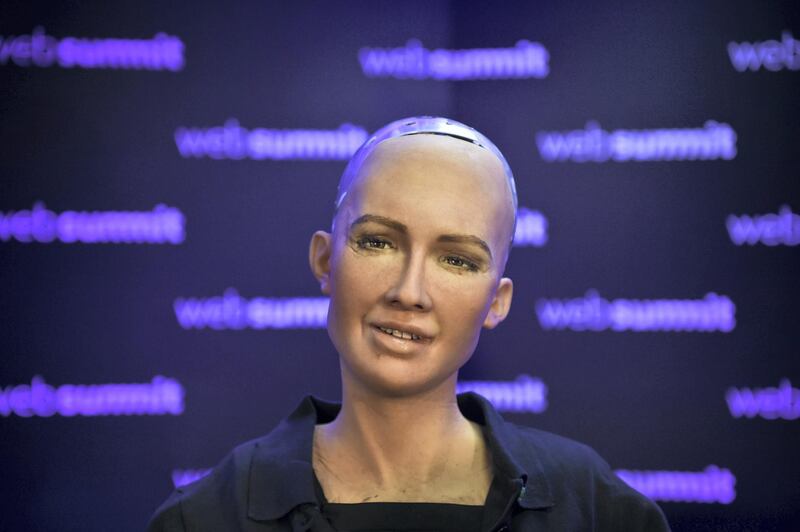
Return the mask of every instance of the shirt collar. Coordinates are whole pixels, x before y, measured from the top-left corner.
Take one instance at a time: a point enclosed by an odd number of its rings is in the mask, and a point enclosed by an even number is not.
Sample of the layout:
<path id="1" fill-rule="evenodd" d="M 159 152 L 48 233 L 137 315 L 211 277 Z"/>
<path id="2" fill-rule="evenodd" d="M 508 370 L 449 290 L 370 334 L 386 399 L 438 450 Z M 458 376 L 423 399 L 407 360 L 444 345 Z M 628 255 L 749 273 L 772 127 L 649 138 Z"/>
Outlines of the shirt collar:
<path id="1" fill-rule="evenodd" d="M 467 418 L 484 426 L 484 432 L 496 469 L 495 474 L 506 479 L 507 482 L 518 482 L 521 478 L 523 490 L 517 501 L 520 506 L 527 509 L 544 509 L 554 505 L 551 489 L 539 456 L 541 450 L 528 438 L 524 438 L 519 428 L 515 427 L 504 420 L 487 399 L 473 392 L 466 392 L 457 396 L 459 408 Z"/>
<path id="2" fill-rule="evenodd" d="M 338 403 L 330 402 L 308 395 L 300 403 L 297 408 L 270 433 L 256 441 L 250 465 L 248 485 L 248 517 L 257 520 L 274 520 L 284 516 L 297 506 L 304 503 L 319 504 L 314 490 L 312 460 L 313 431 L 316 424 L 329 422 L 335 418 L 342 406 Z M 506 484 L 525 487 L 516 502 L 525 509 L 544 509 L 554 505 L 549 484 L 534 446 L 500 416 L 486 399 L 472 392 L 457 395 L 458 405 L 465 417 L 483 426 L 486 439 L 496 468 L 495 475 Z"/>

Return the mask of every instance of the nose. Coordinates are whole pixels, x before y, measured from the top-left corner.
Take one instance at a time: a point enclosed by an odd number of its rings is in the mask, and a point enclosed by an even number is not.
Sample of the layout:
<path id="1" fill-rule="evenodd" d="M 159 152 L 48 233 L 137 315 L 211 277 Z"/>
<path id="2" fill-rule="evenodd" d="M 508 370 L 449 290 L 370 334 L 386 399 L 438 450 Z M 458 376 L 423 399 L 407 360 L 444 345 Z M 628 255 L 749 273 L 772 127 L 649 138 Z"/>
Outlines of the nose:
<path id="1" fill-rule="evenodd" d="M 431 307 L 432 303 L 428 290 L 426 275 L 426 267 L 424 254 L 411 252 L 407 255 L 401 270 L 397 273 L 397 277 L 393 280 L 385 294 L 385 301 L 393 307 L 404 310 L 428 311 Z"/>

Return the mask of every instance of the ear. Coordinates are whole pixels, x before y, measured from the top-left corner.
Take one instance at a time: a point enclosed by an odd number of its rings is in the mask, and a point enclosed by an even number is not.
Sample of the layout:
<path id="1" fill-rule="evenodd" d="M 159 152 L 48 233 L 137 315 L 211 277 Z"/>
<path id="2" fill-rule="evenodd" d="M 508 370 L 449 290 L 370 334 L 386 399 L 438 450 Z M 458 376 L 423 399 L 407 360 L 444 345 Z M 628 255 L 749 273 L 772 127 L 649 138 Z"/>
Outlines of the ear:
<path id="1" fill-rule="evenodd" d="M 312 272 L 320 284 L 321 292 L 326 295 L 330 295 L 330 268 L 331 246 L 332 241 L 331 234 L 324 231 L 318 231 L 313 234 L 311 239 L 309 251 L 309 261 Z"/>
<path id="2" fill-rule="evenodd" d="M 483 325 L 483 328 L 492 329 L 505 319 L 510 309 L 513 293 L 513 281 L 509 278 L 503 277 L 500 281 L 494 297 Z"/>

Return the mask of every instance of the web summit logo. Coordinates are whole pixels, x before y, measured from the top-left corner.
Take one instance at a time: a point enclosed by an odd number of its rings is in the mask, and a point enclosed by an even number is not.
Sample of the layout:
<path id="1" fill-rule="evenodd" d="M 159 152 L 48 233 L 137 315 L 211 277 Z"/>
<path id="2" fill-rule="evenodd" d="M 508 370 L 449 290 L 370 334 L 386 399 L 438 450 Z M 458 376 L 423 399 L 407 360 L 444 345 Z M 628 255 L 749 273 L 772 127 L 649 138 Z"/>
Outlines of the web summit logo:
<path id="1" fill-rule="evenodd" d="M 58 414 L 65 417 L 80 416 L 156 415 L 181 415 L 184 410 L 184 388 L 178 381 L 158 375 L 154 377 L 150 383 L 77 385 L 67 384 L 55 387 L 46 383 L 42 377 L 37 375 L 32 380 L 31 385 L 23 384 L 14 386 L 0 387 L 0 416 L 7 417 L 14 414 L 20 417 L 48 417 Z"/>
<path id="2" fill-rule="evenodd" d="M 616 470 L 615 473 L 630 486 L 653 500 L 671 502 L 713 503 L 728 504 L 732 503 L 736 497 L 735 487 L 736 479 L 730 470 L 713 465 L 709 465 L 701 472 L 685 471 L 650 471 Z"/>
<path id="3" fill-rule="evenodd" d="M 599 331 L 609 330 L 617 332 L 628 331 L 639 332 L 652 331 L 699 332 L 731 332 L 735 326 L 735 304 L 726 296 L 720 296 L 714 293 L 708 293 L 703 299 L 693 300 L 663 299 L 646 300 L 630 299 L 616 299 L 612 301 L 600 297 L 596 290 L 590 289 L 583 298 L 567 299 L 539 299 L 536 303 L 536 311 L 540 325 L 543 330 Z"/>
<path id="4" fill-rule="evenodd" d="M 648 129 L 639 130 L 619 129 L 612 131 L 603 130 L 596 121 L 588 121 L 584 129 L 561 132 L 550 132 L 544 131 L 536 133 L 536 142 L 541 158 L 547 162 L 592 162 L 601 163 L 609 161 L 621 162 L 638 161 L 684 161 L 725 159 L 730 160 L 736 157 L 737 151 L 736 143 L 737 135 L 730 125 L 709 120 L 700 128 Z"/>
<path id="5" fill-rule="evenodd" d="M 795 420 L 800 418 L 800 389 L 793 387 L 789 379 L 783 378 L 780 383 L 778 388 L 771 387 L 763 388 L 737 388 L 733 387 L 728 390 L 725 397 L 731 415 L 735 418 L 750 418 L 759 417 L 769 420 L 781 419 L 788 420 Z"/>
<path id="6" fill-rule="evenodd" d="M 499 412 L 530 413 L 541 413 L 545 411 L 548 405 L 547 398 L 548 388 L 541 379 L 525 375 L 519 375 L 514 381 L 458 381 L 455 392 L 460 393 L 472 391 L 486 398 Z"/>
<path id="7" fill-rule="evenodd" d="M 517 219 L 513 243 L 513 247 L 542 247 L 548 242 L 548 220 L 542 213 L 537 210 L 532 210 L 525 207 L 519 207 L 517 215 Z"/>
<path id="8" fill-rule="evenodd" d="M 7 65 L 10 61 L 20 67 L 49 67 L 56 64 L 64 68 L 99 69 L 160 70 L 178 71 L 184 68 L 184 44 L 179 38 L 159 32 L 151 39 L 82 38 L 68 37 L 60 39 L 47 35 L 42 27 L 36 27 L 30 35 L 0 37 L 0 65 Z"/>
<path id="9" fill-rule="evenodd" d="M 343 124 L 336 130 L 287 129 L 273 129 L 257 128 L 250 130 L 241 126 L 237 119 L 231 118 L 222 127 L 200 128 L 178 127 L 174 134 L 175 143 L 181 156 L 185 158 L 202 158 L 239 160 L 248 158 L 255 160 L 271 159 L 276 160 L 347 160 L 366 141 L 368 134 L 365 129 L 349 124 Z"/>
<path id="10" fill-rule="evenodd" d="M 7 213 L 0 212 L 0 241 L 6 242 L 12 239 L 24 243 L 36 242 L 47 243 L 58 241 L 65 243 L 78 243 L 179 244 L 184 241 L 184 232 L 185 218 L 182 212 L 176 208 L 159 204 L 151 211 L 94 211 L 90 212 L 70 211 L 56 213 L 46 208 L 43 202 L 36 202 L 31 210 L 11 211 Z"/>
<path id="11" fill-rule="evenodd" d="M 245 329 L 293 329 L 324 328 L 326 324 L 329 298 L 271 298 L 257 297 L 249 299 L 240 296 L 236 289 L 228 288 L 221 297 L 199 298 L 178 298 L 174 300 L 173 309 L 179 324 L 184 329 L 240 330 Z"/>
<path id="12" fill-rule="evenodd" d="M 428 51 L 417 39 L 410 39 L 405 47 L 393 48 L 360 48 L 358 55 L 363 72 L 366 77 L 407 79 L 462 80 L 545 78 L 549 73 L 549 53 L 541 43 L 519 40 L 514 47 L 455 50 L 436 49 Z"/>
<path id="13" fill-rule="evenodd" d="M 768 246 L 776 246 L 780 245 L 793 246 L 800 244 L 800 215 L 793 213 L 789 206 L 783 204 L 777 214 L 771 213 L 760 215 L 728 215 L 726 224 L 730 239 L 736 246 L 762 244 Z"/>
<path id="14" fill-rule="evenodd" d="M 772 72 L 787 69 L 795 71 L 800 70 L 800 41 L 794 39 L 790 31 L 782 31 L 781 41 L 771 40 L 760 42 L 730 42 L 727 47 L 730 60 L 733 66 L 738 72 L 757 71 L 763 68 Z"/>

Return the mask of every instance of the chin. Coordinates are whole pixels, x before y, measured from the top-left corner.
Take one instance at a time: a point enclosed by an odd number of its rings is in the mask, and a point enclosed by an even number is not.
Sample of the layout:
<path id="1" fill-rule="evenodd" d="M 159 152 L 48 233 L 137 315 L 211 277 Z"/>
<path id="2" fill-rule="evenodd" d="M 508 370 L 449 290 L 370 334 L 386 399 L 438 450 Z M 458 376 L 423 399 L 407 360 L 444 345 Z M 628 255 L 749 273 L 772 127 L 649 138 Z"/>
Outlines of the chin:
<path id="1" fill-rule="evenodd" d="M 431 392 L 439 388 L 445 387 L 450 375 L 438 376 L 424 376 L 416 372 L 402 371 L 395 368 L 391 371 L 376 372 L 373 368 L 368 368 L 373 371 L 360 371 L 353 367 L 349 372 L 349 380 L 358 387 L 364 389 L 377 396 L 391 398 L 403 398 L 417 396 Z"/>

